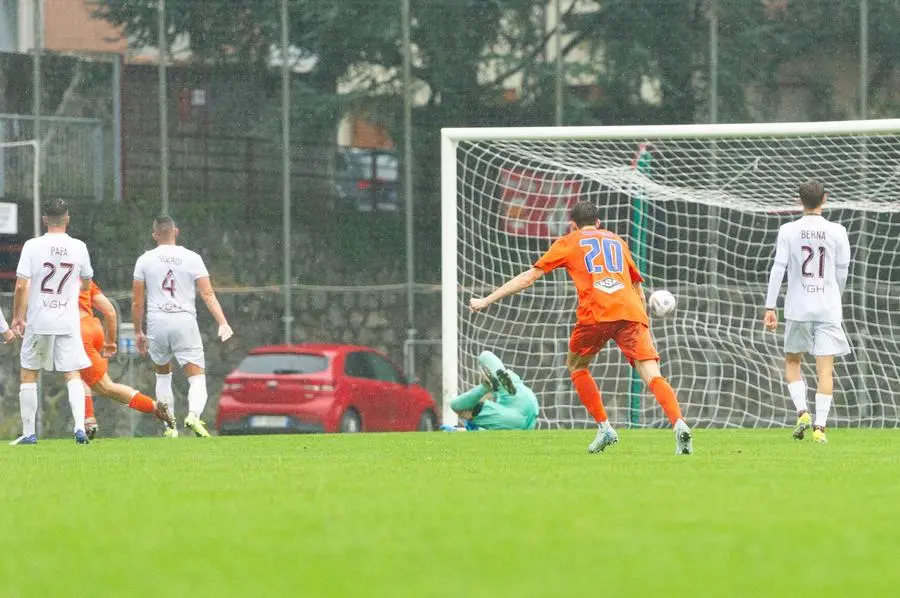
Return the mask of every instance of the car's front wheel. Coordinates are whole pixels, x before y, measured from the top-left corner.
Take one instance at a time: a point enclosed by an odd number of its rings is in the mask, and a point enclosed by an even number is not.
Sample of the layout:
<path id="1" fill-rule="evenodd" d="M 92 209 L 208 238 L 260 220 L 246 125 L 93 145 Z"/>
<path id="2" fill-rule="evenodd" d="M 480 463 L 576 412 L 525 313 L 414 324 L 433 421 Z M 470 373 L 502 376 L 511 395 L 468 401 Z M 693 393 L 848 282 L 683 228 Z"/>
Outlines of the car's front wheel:
<path id="1" fill-rule="evenodd" d="M 350 408 L 342 414 L 339 425 L 339 431 L 342 433 L 357 433 L 361 431 L 361 420 L 359 414 L 354 409 Z"/>
<path id="2" fill-rule="evenodd" d="M 427 409 L 421 416 L 417 427 L 418 431 L 433 431 L 437 429 L 437 418 L 433 411 Z"/>

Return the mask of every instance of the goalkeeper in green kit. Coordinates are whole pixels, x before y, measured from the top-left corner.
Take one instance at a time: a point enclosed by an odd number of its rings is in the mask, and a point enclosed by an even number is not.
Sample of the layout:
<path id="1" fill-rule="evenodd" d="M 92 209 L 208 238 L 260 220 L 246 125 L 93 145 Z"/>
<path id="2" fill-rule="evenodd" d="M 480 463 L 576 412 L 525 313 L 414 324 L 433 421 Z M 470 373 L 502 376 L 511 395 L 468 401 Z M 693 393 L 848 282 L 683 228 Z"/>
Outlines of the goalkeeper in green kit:
<path id="1" fill-rule="evenodd" d="M 535 428 L 539 407 L 537 399 L 534 393 L 517 374 L 506 368 L 501 360 L 490 351 L 484 351 L 478 356 L 479 368 L 482 374 L 483 383 L 454 398 L 450 406 L 465 423 L 465 428 L 456 428 L 442 425 L 441 429 L 446 431 L 467 430 L 530 430 Z"/>

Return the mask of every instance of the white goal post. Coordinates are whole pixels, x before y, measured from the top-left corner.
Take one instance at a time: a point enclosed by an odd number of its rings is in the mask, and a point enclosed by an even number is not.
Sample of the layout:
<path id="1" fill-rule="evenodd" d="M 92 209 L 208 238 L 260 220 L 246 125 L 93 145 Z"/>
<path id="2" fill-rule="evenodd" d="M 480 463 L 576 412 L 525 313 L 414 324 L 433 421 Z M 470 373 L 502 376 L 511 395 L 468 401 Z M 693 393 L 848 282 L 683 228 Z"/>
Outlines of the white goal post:
<path id="1" fill-rule="evenodd" d="M 689 421 L 700 426 L 780 426 L 792 423 L 793 411 L 783 381 L 781 335 L 764 332 L 761 323 L 764 296 L 778 225 L 798 216 L 797 185 L 810 177 L 822 180 L 829 194 L 826 216 L 847 226 L 853 255 L 844 308 L 845 325 L 855 352 L 835 365 L 835 425 L 900 426 L 900 366 L 894 363 L 900 350 L 900 119 L 861 121 L 707 125 L 502 128 L 443 128 L 441 140 L 442 350 L 444 423 L 457 421 L 448 403 L 460 391 L 478 382 L 474 359 L 480 350 L 493 349 L 534 388 L 541 404 L 540 427 L 585 427 L 591 424 L 573 389 L 563 362 L 576 304 L 574 289 L 563 272 L 553 272 L 524 292 L 474 314 L 468 310 L 468 298 L 483 295 L 528 267 L 566 230 L 568 209 L 580 198 L 597 203 L 604 225 L 626 238 L 645 277 L 648 291 L 664 288 L 674 292 L 679 304 L 674 316 L 651 322 L 665 374 L 672 381 Z M 612 345 L 597 356 L 593 368 L 613 423 L 641 426 L 665 425 L 664 415 Z M 814 369 L 807 363 L 804 372 L 812 393 Z"/>

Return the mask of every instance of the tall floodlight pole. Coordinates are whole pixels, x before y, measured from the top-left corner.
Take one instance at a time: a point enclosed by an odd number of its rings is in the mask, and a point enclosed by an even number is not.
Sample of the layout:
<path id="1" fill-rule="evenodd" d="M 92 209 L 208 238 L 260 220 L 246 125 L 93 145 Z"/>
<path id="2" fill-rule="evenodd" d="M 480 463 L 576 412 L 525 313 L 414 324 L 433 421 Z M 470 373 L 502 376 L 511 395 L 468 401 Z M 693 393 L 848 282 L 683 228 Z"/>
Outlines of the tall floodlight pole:
<path id="1" fill-rule="evenodd" d="M 167 86 L 166 61 L 168 53 L 168 45 L 166 31 L 165 0 L 158 0 L 158 92 L 159 114 L 160 173 L 161 213 L 167 215 L 169 211 L 169 182 L 168 178 L 169 170 L 168 133 Z"/>
<path id="2" fill-rule="evenodd" d="M 562 49 L 561 0 L 555 0 L 554 4 L 555 16 L 555 109 L 555 126 L 562 126 L 564 118 L 564 97 L 563 95 L 564 75 Z"/>
<path id="3" fill-rule="evenodd" d="M 411 33 L 410 0 L 402 0 L 401 14 L 402 26 L 403 62 L 402 70 L 404 103 L 403 101 L 404 172 L 405 226 L 406 248 L 406 287 L 407 317 L 408 363 L 404 364 L 408 375 L 414 376 L 415 372 L 413 342 L 416 336 L 415 317 L 415 302 L 414 285 L 415 281 L 414 262 L 413 192 L 412 163 L 412 121 L 411 56 Z"/>
<path id="4" fill-rule="evenodd" d="M 288 36 L 288 0 L 281 0 L 281 48 L 282 62 L 281 66 L 282 100 L 281 113 L 282 127 L 282 152 L 283 186 L 282 190 L 283 218 L 283 288 L 284 309 L 283 318 L 285 344 L 290 344 L 292 340 L 292 314 L 291 261 L 292 257 L 291 246 L 291 171 L 290 148 L 290 74 Z"/>

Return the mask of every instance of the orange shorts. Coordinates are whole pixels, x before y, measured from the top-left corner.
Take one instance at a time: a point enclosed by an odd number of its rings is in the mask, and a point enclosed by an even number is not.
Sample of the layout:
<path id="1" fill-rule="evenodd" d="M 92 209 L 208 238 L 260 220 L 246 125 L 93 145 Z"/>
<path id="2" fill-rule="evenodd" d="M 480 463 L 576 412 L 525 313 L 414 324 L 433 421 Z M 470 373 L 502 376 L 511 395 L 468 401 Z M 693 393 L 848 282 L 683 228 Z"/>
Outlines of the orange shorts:
<path id="1" fill-rule="evenodd" d="M 577 324 L 571 334 L 569 344 L 570 352 L 583 356 L 593 355 L 599 352 L 608 341 L 613 339 L 633 367 L 634 361 L 655 360 L 660 359 L 648 327 L 642 323 L 623 320 L 606 322 L 589 325 Z"/>
<path id="2" fill-rule="evenodd" d="M 99 319 L 95 317 L 82 317 L 81 322 L 81 333 L 84 347 L 92 365 L 80 371 L 82 380 L 91 388 L 107 374 L 108 362 L 101 354 L 105 339 L 103 328 Z"/>

